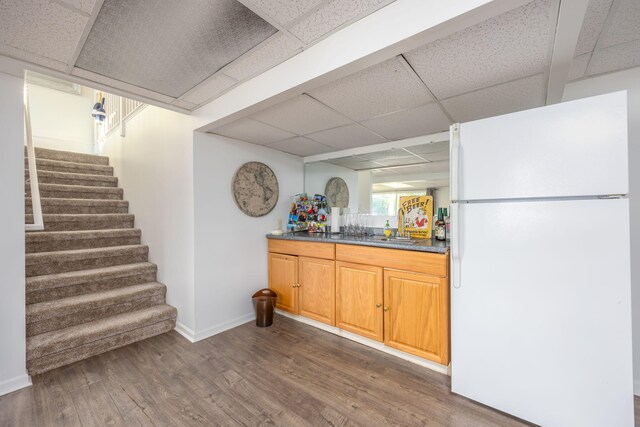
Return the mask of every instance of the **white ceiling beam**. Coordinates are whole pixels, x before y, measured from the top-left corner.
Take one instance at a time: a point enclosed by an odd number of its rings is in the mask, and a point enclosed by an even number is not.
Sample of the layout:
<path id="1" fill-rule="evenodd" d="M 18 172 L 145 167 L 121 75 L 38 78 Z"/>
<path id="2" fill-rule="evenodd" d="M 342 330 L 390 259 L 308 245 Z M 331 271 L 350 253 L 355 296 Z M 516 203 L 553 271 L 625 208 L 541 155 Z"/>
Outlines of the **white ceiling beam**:
<path id="1" fill-rule="evenodd" d="M 413 49 L 528 3 L 530 0 L 473 0 L 445 1 L 397 0 L 360 20 L 342 29 L 306 50 L 273 68 L 240 85 L 192 113 L 197 121 L 200 130 L 205 132 L 294 96 L 381 62 L 399 54 Z"/>
<path id="2" fill-rule="evenodd" d="M 68 75 L 71 73 L 80 54 L 91 30 L 94 24 L 99 12 L 105 0 L 96 0 L 93 6 L 91 13 L 89 14 L 88 19 L 83 31 L 77 44 L 73 54 L 67 63 L 67 67 L 65 71 Z"/>
<path id="3" fill-rule="evenodd" d="M 549 69 L 546 99 L 546 104 L 548 105 L 557 103 L 561 101 L 565 86 L 567 82 L 583 22 L 586 14 L 587 7 L 589 2 L 584 0 L 561 0 L 556 27 L 551 63 Z"/>

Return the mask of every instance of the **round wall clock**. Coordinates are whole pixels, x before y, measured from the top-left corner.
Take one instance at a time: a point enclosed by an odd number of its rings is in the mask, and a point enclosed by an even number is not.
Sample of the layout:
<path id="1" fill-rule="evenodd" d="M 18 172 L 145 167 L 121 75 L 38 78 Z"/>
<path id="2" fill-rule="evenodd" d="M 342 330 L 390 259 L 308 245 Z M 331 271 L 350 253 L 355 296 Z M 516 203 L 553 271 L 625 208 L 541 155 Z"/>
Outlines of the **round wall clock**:
<path id="1" fill-rule="evenodd" d="M 247 215 L 253 217 L 260 217 L 269 213 L 275 206 L 278 200 L 279 194 L 279 186 L 278 181 L 273 171 L 265 164 L 258 162 L 247 162 L 240 167 L 234 176 L 233 181 L 233 193 L 236 203 L 241 211 Z"/>
<path id="2" fill-rule="evenodd" d="M 341 178 L 337 177 L 332 177 L 327 183 L 325 189 L 325 194 L 327 198 L 328 203 L 330 207 L 334 207 L 347 208 L 349 204 L 349 190 L 347 185 L 345 181 Z"/>

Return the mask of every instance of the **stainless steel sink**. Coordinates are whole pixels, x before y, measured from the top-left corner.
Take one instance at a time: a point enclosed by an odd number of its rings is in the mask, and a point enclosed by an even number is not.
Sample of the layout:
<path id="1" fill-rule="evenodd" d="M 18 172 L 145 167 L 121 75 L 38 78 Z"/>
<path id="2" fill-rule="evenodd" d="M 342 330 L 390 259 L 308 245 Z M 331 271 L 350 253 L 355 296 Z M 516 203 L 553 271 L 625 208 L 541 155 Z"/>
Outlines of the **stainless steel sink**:
<path id="1" fill-rule="evenodd" d="M 387 242 L 397 244 L 405 244 L 410 245 L 418 243 L 416 240 L 413 240 L 405 238 L 386 237 L 384 236 L 372 236 L 372 239 L 376 241 Z"/>

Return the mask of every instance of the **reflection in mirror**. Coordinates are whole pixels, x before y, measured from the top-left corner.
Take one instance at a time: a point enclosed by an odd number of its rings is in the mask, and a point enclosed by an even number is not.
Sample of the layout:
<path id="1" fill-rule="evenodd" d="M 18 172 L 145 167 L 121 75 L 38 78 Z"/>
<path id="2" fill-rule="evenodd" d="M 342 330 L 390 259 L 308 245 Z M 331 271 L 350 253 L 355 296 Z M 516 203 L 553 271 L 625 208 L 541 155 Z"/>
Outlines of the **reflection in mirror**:
<path id="1" fill-rule="evenodd" d="M 334 177 L 340 177 L 346 182 L 349 189 L 350 198 L 347 212 L 371 213 L 370 227 L 383 227 L 387 219 L 394 228 L 397 224 L 398 202 L 400 197 L 408 195 L 432 195 L 434 199 L 434 216 L 439 208 L 448 208 L 450 203 L 449 186 L 449 141 L 439 141 L 417 145 L 387 149 L 305 164 L 305 192 L 311 195 L 323 193 L 328 180 Z"/>

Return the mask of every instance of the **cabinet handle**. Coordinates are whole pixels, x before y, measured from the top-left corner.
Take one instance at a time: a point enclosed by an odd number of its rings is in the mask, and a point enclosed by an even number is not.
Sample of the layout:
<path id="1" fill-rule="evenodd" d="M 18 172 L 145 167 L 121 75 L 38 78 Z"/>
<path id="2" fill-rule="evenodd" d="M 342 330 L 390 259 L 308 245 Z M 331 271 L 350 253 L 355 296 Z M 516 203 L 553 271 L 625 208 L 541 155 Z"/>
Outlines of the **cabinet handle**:
<path id="1" fill-rule="evenodd" d="M 293 284 L 292 287 L 295 288 L 298 286 L 295 284 Z"/>
<path id="2" fill-rule="evenodd" d="M 376 305 L 376 308 L 380 308 L 381 306 L 380 302 L 379 304 L 378 302 Z"/>
<path id="3" fill-rule="evenodd" d="M 386 312 L 389 311 L 389 307 L 386 306 L 382 309 Z"/>

